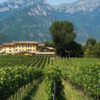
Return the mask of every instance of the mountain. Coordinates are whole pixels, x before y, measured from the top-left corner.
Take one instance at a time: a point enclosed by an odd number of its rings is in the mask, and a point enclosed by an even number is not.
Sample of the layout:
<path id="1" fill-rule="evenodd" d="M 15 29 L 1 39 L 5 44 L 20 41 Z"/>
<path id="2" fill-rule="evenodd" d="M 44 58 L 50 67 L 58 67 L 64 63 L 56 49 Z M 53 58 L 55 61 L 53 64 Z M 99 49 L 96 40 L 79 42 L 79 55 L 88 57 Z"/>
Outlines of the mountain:
<path id="1" fill-rule="evenodd" d="M 23 40 L 21 41 L 27 40 L 32 41 L 32 40 L 36 41 L 40 43 L 42 43 L 46 40 L 50 41 L 51 40 L 51 36 L 49 32 L 49 28 L 54 21 L 59 20 L 61 19 L 57 17 L 51 12 L 51 11 L 47 4 L 39 3 L 37 3 L 27 8 L 20 11 L 15 12 L 13 15 L 8 18 L 4 20 L 0 23 L 0 31 L 4 34 L 9 36 L 13 39 L 20 40 L 18 41 Z"/>
<path id="2" fill-rule="evenodd" d="M 97 41 L 100 40 L 100 30 L 99 26 L 100 28 L 100 22 L 99 24 L 100 20 L 100 1 L 96 0 L 80 0 L 78 1 L 73 3 L 69 5 L 60 7 L 60 8 L 55 11 L 55 14 L 60 17 L 64 20 L 66 20 L 70 21 L 75 25 L 76 25 L 85 32 L 88 33 L 89 36 L 97 39 Z"/>
<path id="3" fill-rule="evenodd" d="M 41 4 L 46 4 L 48 8 L 52 11 L 53 10 L 51 6 L 48 4 L 46 0 L 9 0 L 1 4 L 0 5 L 0 21 L 1 21 L 7 18 L 11 15 L 17 11 L 24 9 L 33 5 L 38 2 L 43 3 Z"/>
<path id="4" fill-rule="evenodd" d="M 8 36 L 1 33 L 0 34 L 0 45 L 2 45 L 4 43 L 12 42 L 12 39 Z"/>
<path id="5" fill-rule="evenodd" d="M 62 19 L 64 20 L 68 20 L 72 21 L 72 18 L 71 20 L 70 16 L 66 18 L 66 14 L 63 10 L 62 12 L 62 8 L 66 8 L 66 7 L 74 4 L 63 4 L 59 6 L 56 10 L 51 6 L 44 0 L 10 0 L 0 5 L 1 9 L 0 8 L 0 12 L 1 10 L 0 15 L 1 13 L 0 17 L 2 21 L 0 23 L 0 30 L 2 33 L 3 34 L 8 35 L 10 38 L 15 39 L 21 41 L 19 40 L 26 41 L 36 41 L 40 43 L 42 43 L 46 40 L 50 41 L 51 40 L 51 36 L 49 30 L 49 28 L 53 22 L 57 20 L 61 21 Z M 77 36 L 75 40 L 79 42 L 85 43 L 88 37 L 93 37 L 93 35 L 88 33 L 89 32 L 83 29 L 85 28 L 80 27 L 77 23 L 80 23 L 78 22 L 75 24 L 75 31 L 77 34 Z M 59 11 L 61 8 L 61 12 Z M 62 18 L 59 18 L 60 16 Z M 57 17 L 58 15 L 59 17 Z M 8 9 L 5 9 L 6 8 Z M 72 15 L 73 17 L 73 14 Z"/>
<path id="6" fill-rule="evenodd" d="M 54 9 L 57 10 L 65 6 L 67 6 L 71 4 L 69 3 L 64 3 L 62 4 L 53 6 Z"/>

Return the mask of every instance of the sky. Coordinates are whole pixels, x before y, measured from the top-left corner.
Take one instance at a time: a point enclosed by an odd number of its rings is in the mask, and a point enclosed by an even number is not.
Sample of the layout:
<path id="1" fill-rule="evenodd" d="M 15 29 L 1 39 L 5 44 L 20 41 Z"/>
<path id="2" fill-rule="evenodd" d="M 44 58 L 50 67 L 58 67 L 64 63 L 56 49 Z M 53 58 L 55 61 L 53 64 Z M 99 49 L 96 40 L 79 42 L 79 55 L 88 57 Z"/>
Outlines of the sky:
<path id="1" fill-rule="evenodd" d="M 79 0 L 47 0 L 47 2 L 51 5 L 58 5 L 64 3 L 72 3 L 77 1 Z M 2 3 L 8 0 L 0 0 L 0 3 Z"/>

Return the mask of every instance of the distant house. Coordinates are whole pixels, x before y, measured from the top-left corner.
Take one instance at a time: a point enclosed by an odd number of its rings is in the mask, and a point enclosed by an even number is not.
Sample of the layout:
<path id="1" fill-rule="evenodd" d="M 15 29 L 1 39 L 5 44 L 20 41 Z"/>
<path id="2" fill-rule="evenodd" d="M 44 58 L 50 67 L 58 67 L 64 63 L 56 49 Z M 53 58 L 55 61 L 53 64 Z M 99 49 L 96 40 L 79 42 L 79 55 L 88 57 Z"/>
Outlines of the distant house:
<path id="1" fill-rule="evenodd" d="M 46 44 L 38 44 L 38 42 L 30 41 L 14 41 L 10 43 L 2 43 L 4 44 L 0 46 L 0 53 L 4 52 L 8 54 L 13 54 L 18 53 L 28 55 L 34 55 L 37 54 L 37 55 L 41 54 L 39 55 L 44 54 L 48 54 L 46 55 L 50 54 L 50 55 L 55 53 L 51 52 L 53 53 L 49 52 L 38 52 L 38 51 L 40 47 L 47 48 L 45 45 Z"/>

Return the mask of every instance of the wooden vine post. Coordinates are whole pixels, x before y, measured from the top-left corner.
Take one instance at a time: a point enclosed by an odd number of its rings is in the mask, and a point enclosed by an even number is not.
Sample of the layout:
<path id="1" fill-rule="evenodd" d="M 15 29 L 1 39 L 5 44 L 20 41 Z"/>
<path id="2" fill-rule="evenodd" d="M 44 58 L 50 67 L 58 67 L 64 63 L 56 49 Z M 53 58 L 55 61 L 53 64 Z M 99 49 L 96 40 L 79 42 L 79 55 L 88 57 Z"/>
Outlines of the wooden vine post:
<path id="1" fill-rule="evenodd" d="M 56 98 L 56 77 L 55 75 L 54 82 L 54 91 L 53 100 L 57 99 Z"/>

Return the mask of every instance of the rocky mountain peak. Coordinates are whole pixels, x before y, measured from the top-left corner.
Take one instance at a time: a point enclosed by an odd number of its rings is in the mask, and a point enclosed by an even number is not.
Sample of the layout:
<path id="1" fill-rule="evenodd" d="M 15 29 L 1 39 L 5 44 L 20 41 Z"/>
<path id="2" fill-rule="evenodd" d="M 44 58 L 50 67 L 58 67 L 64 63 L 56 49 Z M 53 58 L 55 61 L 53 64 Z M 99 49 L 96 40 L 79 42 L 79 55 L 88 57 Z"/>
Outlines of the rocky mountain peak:
<path id="1" fill-rule="evenodd" d="M 43 4 L 47 4 L 49 3 L 45 0 L 9 0 L 1 4 L 0 5 L 0 12 L 8 11 L 12 9 L 12 10 L 16 9 L 17 10 L 23 9 L 32 5 L 38 2 L 42 3 Z"/>
<path id="2" fill-rule="evenodd" d="M 76 2 L 69 5 L 65 7 L 63 7 L 60 9 L 58 10 L 61 12 L 69 13 L 73 14 L 77 12 L 83 11 L 84 12 L 91 12 L 95 10 L 93 9 L 96 9 L 100 4 L 100 2 L 97 0 L 80 0 Z"/>
<path id="3" fill-rule="evenodd" d="M 51 14 L 51 12 L 48 8 L 48 7 L 40 3 L 36 3 L 35 6 L 34 8 L 34 6 L 32 7 L 31 8 L 28 14 L 32 16 L 36 15 L 41 16 L 47 16 Z"/>
<path id="4" fill-rule="evenodd" d="M 39 1 L 43 4 L 47 4 L 49 3 L 45 0 L 41 0 Z"/>
<path id="5" fill-rule="evenodd" d="M 6 2 L 4 3 L 16 3 L 20 4 L 30 2 L 39 2 L 43 4 L 47 4 L 49 3 L 45 0 L 9 0 Z"/>

